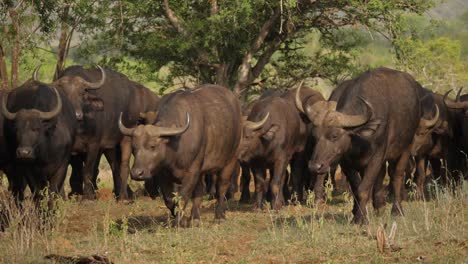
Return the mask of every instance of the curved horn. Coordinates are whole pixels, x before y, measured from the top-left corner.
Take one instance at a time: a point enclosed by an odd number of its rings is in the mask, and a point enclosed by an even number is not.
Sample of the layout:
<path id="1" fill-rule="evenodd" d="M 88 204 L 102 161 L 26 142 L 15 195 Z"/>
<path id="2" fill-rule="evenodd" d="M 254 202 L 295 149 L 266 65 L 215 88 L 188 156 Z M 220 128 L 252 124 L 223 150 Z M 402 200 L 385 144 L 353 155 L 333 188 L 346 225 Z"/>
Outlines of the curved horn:
<path id="1" fill-rule="evenodd" d="M 249 129 L 253 130 L 257 130 L 261 128 L 267 121 L 270 115 L 270 113 L 268 112 L 263 119 L 257 122 L 250 121 L 246 121 L 246 127 Z"/>
<path id="2" fill-rule="evenodd" d="M 186 114 L 186 124 L 184 127 L 174 128 L 165 127 L 151 126 L 153 128 L 151 132 L 152 135 L 157 136 L 175 136 L 179 135 L 183 133 L 189 128 L 190 124 L 190 116 L 188 112 Z"/>
<path id="3" fill-rule="evenodd" d="M 8 97 L 8 93 L 6 93 L 2 96 L 1 107 L 1 111 L 2 113 L 5 117 L 6 118 L 10 120 L 14 120 L 16 117 L 16 113 L 14 113 L 10 112 L 7 108 Z"/>
<path id="4" fill-rule="evenodd" d="M 430 119 L 424 119 L 424 126 L 428 127 L 432 127 L 435 126 L 439 119 L 440 114 L 439 109 L 437 105 L 435 105 L 435 110 L 436 112 L 434 118 Z"/>
<path id="5" fill-rule="evenodd" d="M 42 65 L 40 65 L 42 64 L 38 65 L 35 69 L 33 73 L 33 77 L 32 75 L 34 81 L 39 81 L 37 77 L 38 72 Z"/>
<path id="6" fill-rule="evenodd" d="M 123 135 L 128 136 L 132 136 L 135 129 L 133 128 L 129 128 L 125 127 L 125 126 L 122 122 L 122 111 L 120 114 L 118 123 L 119 129 Z"/>
<path id="7" fill-rule="evenodd" d="M 457 93 L 455 101 L 458 102 L 460 101 L 460 97 L 463 89 L 463 87 L 460 87 L 460 88 Z"/>
<path id="8" fill-rule="evenodd" d="M 446 100 L 448 96 L 452 91 L 451 89 L 444 94 L 443 101 L 445 105 L 449 108 L 456 109 L 463 109 L 468 106 L 466 102 L 459 102 L 457 101 L 455 102 L 451 100 L 450 101 Z"/>
<path id="9" fill-rule="evenodd" d="M 62 108 L 62 102 L 61 97 L 56 88 L 53 88 L 54 91 L 56 95 L 57 99 L 56 107 L 52 110 L 47 112 L 39 111 L 39 117 L 42 119 L 46 120 L 51 119 L 58 115 L 61 112 Z"/>
<path id="10" fill-rule="evenodd" d="M 366 105 L 367 111 L 367 115 L 349 115 L 337 112 L 335 112 L 339 114 L 336 116 L 337 120 L 336 121 L 338 126 L 345 127 L 355 127 L 360 126 L 368 122 L 372 116 L 373 114 L 373 108 L 371 104 L 366 100 L 360 96 L 358 98 Z"/>
<path id="11" fill-rule="evenodd" d="M 300 97 L 300 90 L 302 87 L 304 81 L 301 81 L 301 82 L 298 88 L 297 89 L 295 97 L 295 104 L 297 108 L 300 112 L 305 113 L 302 103 L 302 101 Z"/>
<path id="12" fill-rule="evenodd" d="M 102 76 L 100 81 L 98 82 L 89 82 L 84 80 L 84 78 L 82 82 L 85 84 L 86 87 L 84 88 L 88 90 L 94 89 L 98 89 L 104 84 L 106 79 L 106 75 L 105 71 L 101 66 L 97 65 L 95 66 L 100 69 L 101 73 L 101 77 Z"/>

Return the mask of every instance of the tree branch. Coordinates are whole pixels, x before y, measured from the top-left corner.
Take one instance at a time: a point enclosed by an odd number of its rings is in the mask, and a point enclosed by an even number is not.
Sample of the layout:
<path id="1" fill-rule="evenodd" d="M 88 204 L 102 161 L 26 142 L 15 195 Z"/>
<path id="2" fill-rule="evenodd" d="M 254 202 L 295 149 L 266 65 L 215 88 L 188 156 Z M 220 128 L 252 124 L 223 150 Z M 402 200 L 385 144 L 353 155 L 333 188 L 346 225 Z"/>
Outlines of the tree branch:
<path id="1" fill-rule="evenodd" d="M 251 81 L 255 80 L 260 75 L 263 70 L 265 66 L 269 62 L 271 57 L 280 47 L 282 42 L 283 42 L 281 38 L 279 37 L 269 44 L 268 47 L 266 47 L 265 51 L 261 54 L 257 62 L 253 68 L 252 67 L 251 77 Z"/>
<path id="2" fill-rule="evenodd" d="M 7 90 L 8 88 L 8 77 L 7 68 L 4 50 L 3 47 L 2 39 L 0 39 L 0 74 L 1 86 L 0 86 L 2 90 Z"/>
<path id="3" fill-rule="evenodd" d="M 210 0 L 211 8 L 211 13 L 210 11 L 211 16 L 212 16 L 218 13 L 219 11 L 217 0 Z"/>
<path id="4" fill-rule="evenodd" d="M 272 16 L 263 24 L 259 33 L 257 37 L 253 43 L 249 51 L 245 56 L 239 70 L 238 80 L 234 88 L 234 92 L 238 94 L 244 88 L 250 83 L 251 66 L 250 64 L 254 55 L 261 47 L 264 43 L 266 38 L 270 32 L 272 28 L 274 23 L 280 16 L 280 12 L 279 8 L 276 8 Z"/>
<path id="5" fill-rule="evenodd" d="M 163 7 L 165 14 L 165 16 L 174 28 L 181 34 L 185 37 L 190 37 L 190 35 L 187 31 L 183 26 L 180 20 L 171 8 L 170 8 L 168 0 L 164 0 L 163 3 Z M 198 64 L 205 64 L 214 65 L 212 64 L 211 64 L 209 58 L 209 54 L 204 50 L 198 47 L 194 47 L 197 54 L 199 60 Z M 212 66 L 215 67 L 217 66 Z"/>
<path id="6" fill-rule="evenodd" d="M 164 0 L 163 3 L 163 5 L 166 17 L 175 29 L 180 33 L 185 36 L 188 36 L 188 34 L 184 27 L 182 25 L 179 19 L 171 8 L 170 8 L 168 0 Z"/>

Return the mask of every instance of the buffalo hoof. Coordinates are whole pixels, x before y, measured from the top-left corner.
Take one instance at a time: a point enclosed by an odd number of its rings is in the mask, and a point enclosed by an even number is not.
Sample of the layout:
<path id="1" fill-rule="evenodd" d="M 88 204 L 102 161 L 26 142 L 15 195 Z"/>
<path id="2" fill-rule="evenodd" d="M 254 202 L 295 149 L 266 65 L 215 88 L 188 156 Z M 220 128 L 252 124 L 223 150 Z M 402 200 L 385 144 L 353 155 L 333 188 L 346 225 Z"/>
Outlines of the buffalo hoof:
<path id="1" fill-rule="evenodd" d="M 250 203 L 250 194 L 244 193 L 242 193 L 240 198 L 239 202 L 243 204 L 247 204 Z"/>
<path id="2" fill-rule="evenodd" d="M 226 222 L 226 219 L 224 218 L 215 218 L 214 221 L 215 224 L 222 224 Z"/>
<path id="3" fill-rule="evenodd" d="M 279 202 L 274 203 L 272 204 L 272 208 L 273 210 L 278 211 L 282 209 L 283 204 Z"/>
<path id="4" fill-rule="evenodd" d="M 394 204 L 392 207 L 391 214 L 393 216 L 404 216 L 404 213 L 402 208 L 401 205 Z"/>
<path id="5" fill-rule="evenodd" d="M 368 224 L 368 220 L 367 217 L 362 216 L 358 215 L 359 216 L 354 216 L 353 221 L 351 221 L 355 224 L 360 225 L 366 225 Z"/>
<path id="6" fill-rule="evenodd" d="M 201 220 L 199 219 L 192 219 L 192 221 L 191 226 L 193 227 L 197 227 L 201 226 Z"/>
<path id="7" fill-rule="evenodd" d="M 190 220 L 186 217 L 176 217 L 175 221 L 173 223 L 173 227 L 180 228 L 186 228 L 190 227 Z"/>
<path id="8" fill-rule="evenodd" d="M 323 198 L 317 198 L 314 200 L 314 204 L 318 207 L 319 207 L 325 204 L 325 199 Z"/>
<path id="9" fill-rule="evenodd" d="M 88 194 L 86 195 L 87 194 L 83 195 L 83 199 L 86 200 L 96 200 L 96 194 Z"/>
<path id="10" fill-rule="evenodd" d="M 95 200 L 96 198 L 96 193 L 93 188 L 89 189 L 87 188 L 84 190 L 83 199 L 88 200 Z"/>

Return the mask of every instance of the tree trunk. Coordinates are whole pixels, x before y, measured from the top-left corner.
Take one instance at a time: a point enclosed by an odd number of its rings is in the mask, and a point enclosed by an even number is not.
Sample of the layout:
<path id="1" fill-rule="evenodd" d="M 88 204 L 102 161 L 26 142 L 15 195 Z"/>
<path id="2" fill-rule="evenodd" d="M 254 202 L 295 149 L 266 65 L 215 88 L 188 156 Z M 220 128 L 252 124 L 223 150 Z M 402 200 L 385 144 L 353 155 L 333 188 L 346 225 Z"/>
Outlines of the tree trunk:
<path id="1" fill-rule="evenodd" d="M 252 70 L 251 65 L 252 60 L 254 56 L 263 45 L 275 22 L 280 16 L 280 12 L 278 8 L 277 8 L 271 18 L 264 23 L 257 37 L 252 45 L 250 50 L 245 56 L 239 69 L 238 78 L 237 82 L 234 88 L 234 92 L 239 95 L 243 92 L 243 90 L 247 88 L 249 84 L 253 81 L 251 71 Z"/>
<path id="2" fill-rule="evenodd" d="M 6 62 L 4 49 L 3 48 L 3 44 L 1 38 L 0 40 L 0 78 L 1 82 L 0 87 L 2 90 L 8 90 L 9 87 L 8 82 L 8 75 Z"/>
<path id="3" fill-rule="evenodd" d="M 18 84 L 19 72 L 19 60 L 21 52 L 21 45 L 20 28 L 19 23 L 20 23 L 17 12 L 15 9 L 10 9 L 9 12 L 12 21 L 14 32 L 13 31 L 14 36 L 14 40 L 12 53 L 11 58 L 11 88 L 16 88 Z"/>
<path id="4" fill-rule="evenodd" d="M 63 70 L 65 65 L 65 61 L 68 51 L 68 47 L 69 47 L 68 43 L 69 41 L 67 40 L 71 39 L 71 35 L 70 28 L 67 22 L 68 15 L 69 11 L 69 6 L 65 6 L 63 10 L 61 21 L 61 31 L 58 48 L 58 55 L 56 67 L 54 76 L 54 80 L 56 80 Z"/>

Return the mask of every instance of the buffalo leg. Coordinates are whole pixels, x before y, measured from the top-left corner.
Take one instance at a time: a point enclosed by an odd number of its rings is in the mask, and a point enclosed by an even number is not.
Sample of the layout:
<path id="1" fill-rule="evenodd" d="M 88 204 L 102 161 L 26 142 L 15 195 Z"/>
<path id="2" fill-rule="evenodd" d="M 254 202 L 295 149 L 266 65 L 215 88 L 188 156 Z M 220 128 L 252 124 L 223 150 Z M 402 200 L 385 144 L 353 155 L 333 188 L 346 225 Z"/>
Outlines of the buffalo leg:
<path id="1" fill-rule="evenodd" d="M 84 195 L 85 200 L 86 199 L 91 200 L 96 198 L 93 181 L 94 176 L 94 172 L 98 157 L 99 157 L 99 152 L 97 149 L 93 150 L 90 149 L 87 154 L 83 170 Z"/>
<path id="2" fill-rule="evenodd" d="M 118 199 L 123 200 L 127 199 L 132 198 L 133 193 L 131 189 L 130 189 L 128 185 L 129 167 L 129 163 L 132 149 L 131 148 L 131 138 L 126 136 L 125 136 L 121 142 L 120 147 L 121 153 L 120 162 L 120 186 Z"/>
<path id="3" fill-rule="evenodd" d="M 208 177 L 209 181 L 209 193 L 210 199 L 214 199 L 216 196 L 216 184 L 218 180 L 218 175 L 215 173 L 211 173 L 213 174 L 209 174 L 205 177 Z"/>
<path id="4" fill-rule="evenodd" d="M 426 173 L 426 165 L 425 158 L 421 157 L 418 156 L 416 160 L 417 169 L 416 188 L 416 199 L 420 199 L 425 200 L 424 189 L 425 189 Z"/>
<path id="5" fill-rule="evenodd" d="M 365 224 L 368 222 L 367 215 L 367 210 L 366 206 L 370 197 L 373 186 L 384 163 L 382 158 L 374 157 L 368 164 L 361 175 L 361 181 L 358 188 L 358 193 L 357 193 L 359 204 L 358 210 L 354 216 L 354 223 L 359 224 Z"/>
<path id="6" fill-rule="evenodd" d="M 160 175 L 158 183 L 160 186 L 164 202 L 165 202 L 166 207 L 170 210 L 172 217 L 176 217 L 176 204 L 174 200 L 174 195 L 175 191 L 174 184 L 170 181 L 169 176 L 171 176 L 166 174 L 168 173 L 162 173 L 164 174 Z"/>
<path id="7" fill-rule="evenodd" d="M 325 176 L 328 174 L 323 173 L 321 174 L 317 174 L 315 178 L 314 189 L 315 197 L 315 201 L 313 201 L 317 204 L 324 203 L 325 199 L 325 190 L 324 192 Z"/>
<path id="8" fill-rule="evenodd" d="M 204 192 L 203 181 L 199 180 L 193 194 L 191 216 L 192 226 L 199 226 L 200 222 L 200 210 L 203 194 L 204 196 Z"/>
<path id="9" fill-rule="evenodd" d="M 227 193 L 231 180 L 232 175 L 237 163 L 237 159 L 233 159 L 223 168 L 221 172 L 218 176 L 217 185 L 218 192 L 217 193 L 217 200 L 215 212 L 215 220 L 221 220 L 226 218 L 225 213 L 227 205 L 226 193 Z"/>
<path id="10" fill-rule="evenodd" d="M 15 198 L 15 202 L 18 204 L 24 200 L 24 192 L 26 188 L 27 183 L 21 170 L 17 170 L 13 168 L 10 168 L 5 170 L 6 175 L 8 180 L 8 188 L 11 192 L 14 198 Z M 14 165 L 9 165 L 12 166 Z"/>
<path id="11" fill-rule="evenodd" d="M 284 202 L 286 202 L 291 199 L 291 193 L 289 188 L 290 174 L 286 169 L 285 172 L 284 179 L 282 185 L 283 186 L 281 190 L 281 195 Z"/>
<path id="12" fill-rule="evenodd" d="M 57 198 L 59 198 L 55 196 L 61 196 L 61 192 L 63 189 L 63 184 L 65 180 L 67 171 L 68 163 L 65 163 L 60 166 L 56 171 L 49 181 L 49 193 L 50 193 L 48 202 L 49 210 L 52 210 L 54 207 L 54 203 Z"/>
<path id="13" fill-rule="evenodd" d="M 263 200 L 266 189 L 266 183 L 265 185 L 266 175 L 266 168 L 262 165 L 258 166 L 252 167 L 252 170 L 254 175 L 255 189 L 255 200 L 254 209 L 261 210 L 263 206 Z"/>
<path id="14" fill-rule="evenodd" d="M 302 153 L 298 153 L 293 156 L 293 158 L 291 161 L 292 166 L 291 167 L 291 179 L 293 187 L 293 193 L 297 196 L 297 200 L 301 203 L 304 199 L 304 185 L 305 172 L 303 167 L 304 161 L 302 158 Z"/>
<path id="15" fill-rule="evenodd" d="M 182 177 L 182 183 L 178 189 L 178 194 L 180 197 L 180 199 L 176 205 L 178 209 L 176 213 L 176 225 L 182 227 L 187 227 L 189 224 L 189 219 L 185 214 L 186 208 L 189 200 L 193 198 L 195 189 L 200 183 L 198 182 L 202 180 L 200 174 L 194 173 L 190 173 Z"/>
<path id="16" fill-rule="evenodd" d="M 83 159 L 82 155 L 78 154 L 80 155 L 73 155 L 70 160 L 70 164 L 72 168 L 71 175 L 69 181 L 71 189 L 69 196 L 74 195 L 82 195 L 83 193 Z"/>
<path id="17" fill-rule="evenodd" d="M 241 165 L 241 193 L 240 202 L 243 203 L 248 203 L 250 200 L 250 187 L 249 189 L 250 183 L 250 179 L 251 177 L 250 172 L 250 168 L 248 165 L 242 164 Z"/>
<path id="18" fill-rule="evenodd" d="M 384 181 L 386 170 L 386 165 L 384 164 L 379 172 L 374 185 L 373 192 L 373 204 L 374 210 L 379 211 L 385 206 L 385 187 L 383 183 Z"/>
<path id="19" fill-rule="evenodd" d="M 272 195 L 272 209 L 274 210 L 280 210 L 283 204 L 283 198 L 281 194 L 282 184 L 284 184 L 286 169 L 287 164 L 287 160 L 283 159 L 279 159 L 281 160 L 276 161 L 274 165 L 273 176 L 270 181 L 270 187 Z"/>
<path id="20" fill-rule="evenodd" d="M 401 205 L 402 197 L 402 189 L 404 185 L 404 179 L 406 167 L 410 157 L 410 155 L 409 151 L 407 151 L 402 154 L 397 163 L 394 173 L 394 174 L 390 176 L 393 177 L 393 182 L 394 200 L 392 208 L 392 215 L 403 215 L 403 210 Z"/>
<path id="21" fill-rule="evenodd" d="M 358 190 L 361 180 L 359 174 L 355 170 L 348 168 L 346 165 L 342 164 L 340 165 L 341 167 L 342 173 L 346 173 L 347 177 L 346 178 L 350 185 L 353 197 L 354 202 L 352 211 L 353 215 L 357 215 L 359 208 L 359 202 L 357 194 L 358 194 Z"/>
<path id="22" fill-rule="evenodd" d="M 159 186 L 155 175 L 151 179 L 145 180 L 144 185 L 145 190 L 147 194 L 148 195 L 153 199 L 154 199 L 159 196 L 159 190 L 158 192 Z"/>

